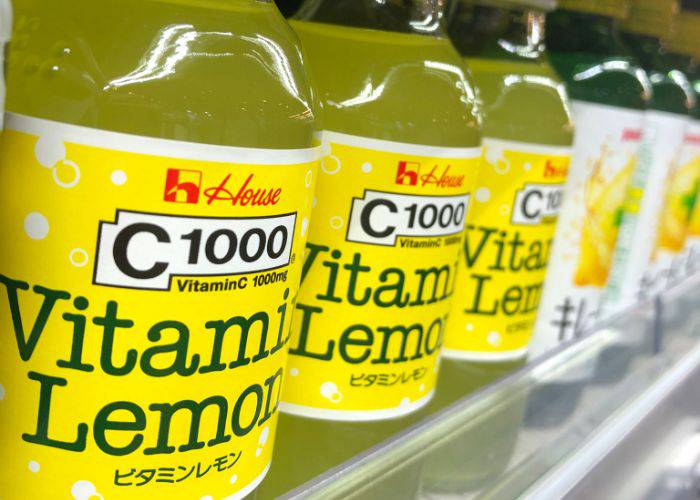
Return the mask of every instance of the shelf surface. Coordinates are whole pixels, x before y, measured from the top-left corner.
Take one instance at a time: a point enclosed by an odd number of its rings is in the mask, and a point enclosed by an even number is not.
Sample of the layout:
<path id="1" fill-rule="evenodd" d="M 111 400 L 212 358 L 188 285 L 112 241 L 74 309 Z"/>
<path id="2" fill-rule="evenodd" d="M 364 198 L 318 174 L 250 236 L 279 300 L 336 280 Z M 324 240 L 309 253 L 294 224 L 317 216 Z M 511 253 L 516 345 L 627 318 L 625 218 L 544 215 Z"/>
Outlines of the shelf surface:
<path id="1" fill-rule="evenodd" d="M 272 470 L 258 493 L 257 498 L 428 499 L 473 498 L 552 498 L 568 495 L 575 498 L 679 498 L 677 488 L 692 490 L 700 452 L 700 320 L 700 275 L 696 275 L 654 299 L 607 321 L 591 332 L 528 364 L 471 364 L 443 361 L 441 378 L 435 397 L 427 407 L 411 417 L 375 423 L 328 422 L 281 415 Z M 633 480 L 643 469 L 645 480 Z M 658 432 L 660 425 L 675 432 Z M 637 491 L 622 488 L 634 484 Z"/>

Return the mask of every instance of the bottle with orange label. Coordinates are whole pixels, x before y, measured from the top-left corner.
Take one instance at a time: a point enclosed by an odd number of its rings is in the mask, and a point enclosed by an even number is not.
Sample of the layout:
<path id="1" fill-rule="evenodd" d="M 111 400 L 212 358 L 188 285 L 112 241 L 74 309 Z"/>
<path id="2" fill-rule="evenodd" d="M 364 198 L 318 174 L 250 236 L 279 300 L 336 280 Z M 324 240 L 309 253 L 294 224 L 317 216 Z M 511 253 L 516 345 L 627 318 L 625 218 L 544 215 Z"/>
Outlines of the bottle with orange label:
<path id="1" fill-rule="evenodd" d="M 14 39 L 8 58 L 8 116 L 0 142 L 0 211 L 4 233 L 0 247 L 0 436 L 2 444 L 0 490 L 6 498 L 131 498 L 241 498 L 253 491 L 265 475 L 271 461 L 293 304 L 298 291 L 318 161 L 315 135 L 318 125 L 297 39 L 272 2 L 253 0 L 120 0 L 56 2 L 49 0 L 16 0 Z"/>
<path id="2" fill-rule="evenodd" d="M 646 109 L 651 97 L 651 87 L 648 79 L 620 39 L 619 21 L 628 14 L 629 2 L 614 0 L 561 0 L 557 11 L 548 16 L 547 40 L 553 65 L 566 81 L 572 98 L 572 109 L 577 132 L 574 144 L 572 161 L 539 314 L 532 349 L 532 356 L 543 354 L 561 342 L 575 338 L 594 325 L 598 318 L 601 299 L 609 276 L 622 211 L 629 183 L 638 161 Z"/>
<path id="3" fill-rule="evenodd" d="M 611 276 L 605 298 L 605 314 L 613 314 L 663 290 L 683 266 L 682 250 L 684 246 L 685 234 L 690 209 L 682 199 L 694 195 L 692 169 L 683 168 L 683 144 L 689 122 L 689 114 L 695 103 L 695 95 L 686 76 L 667 54 L 667 49 L 662 41 L 670 35 L 673 16 L 678 6 L 676 0 L 633 0 L 629 18 L 622 25 L 624 38 L 650 77 L 654 95 L 646 115 L 645 132 L 648 154 L 633 176 L 627 201 L 621 222 L 621 227 Z"/>

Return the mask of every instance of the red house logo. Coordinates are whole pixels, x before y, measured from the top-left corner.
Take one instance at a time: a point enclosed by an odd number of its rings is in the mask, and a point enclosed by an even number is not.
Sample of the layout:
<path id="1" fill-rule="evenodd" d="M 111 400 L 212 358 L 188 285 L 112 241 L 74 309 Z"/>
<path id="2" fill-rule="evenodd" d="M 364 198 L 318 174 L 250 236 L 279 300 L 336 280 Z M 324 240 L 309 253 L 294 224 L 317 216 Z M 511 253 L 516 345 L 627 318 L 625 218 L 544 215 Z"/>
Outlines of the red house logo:
<path id="1" fill-rule="evenodd" d="M 194 204 L 198 203 L 200 194 L 202 179 L 202 172 L 193 170 L 168 169 L 166 179 L 164 201 L 168 202 Z"/>
<path id="2" fill-rule="evenodd" d="M 398 166 L 395 183 L 399 185 L 410 186 L 417 186 L 419 180 L 420 164 L 421 163 L 401 161 Z"/>

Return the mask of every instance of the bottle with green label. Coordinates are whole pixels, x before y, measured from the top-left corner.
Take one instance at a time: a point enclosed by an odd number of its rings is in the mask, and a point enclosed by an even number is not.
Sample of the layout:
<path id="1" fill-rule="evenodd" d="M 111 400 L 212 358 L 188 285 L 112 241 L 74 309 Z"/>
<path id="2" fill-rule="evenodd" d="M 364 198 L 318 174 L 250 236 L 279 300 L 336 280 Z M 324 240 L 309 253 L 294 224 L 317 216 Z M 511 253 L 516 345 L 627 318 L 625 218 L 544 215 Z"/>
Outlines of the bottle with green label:
<path id="1" fill-rule="evenodd" d="M 686 76 L 668 55 L 662 40 L 670 35 L 673 15 L 678 6 L 675 0 L 633 0 L 629 18 L 622 25 L 624 39 L 649 75 L 653 88 L 653 99 L 646 115 L 645 134 L 648 155 L 640 164 L 633 177 L 621 224 L 621 229 L 610 280 L 605 297 L 605 314 L 612 314 L 663 290 L 683 266 L 681 251 L 684 246 L 686 222 L 690 210 L 680 198 L 688 195 L 687 170 L 682 167 L 683 144 L 689 122 L 689 114 L 695 103 L 695 95 Z"/>
<path id="2" fill-rule="evenodd" d="M 700 1 L 686 1 L 682 3 L 680 12 L 674 17 L 672 33 L 667 41 L 666 49 L 674 67 L 680 68 L 688 78 L 695 94 L 695 105 L 691 111 L 691 118 L 687 127 L 681 156 L 675 176 L 676 182 L 669 191 L 661 222 L 661 227 L 674 227 L 678 229 L 675 234 L 681 236 L 671 241 L 683 245 L 685 266 L 676 278 L 680 279 L 697 271 L 700 267 L 700 99 L 700 14 Z M 694 183 L 696 188 L 688 190 Z"/>
<path id="3" fill-rule="evenodd" d="M 552 64 L 566 82 L 572 99 L 572 110 L 577 132 L 574 143 L 572 160 L 546 282 L 531 351 L 533 356 L 539 356 L 560 343 L 578 337 L 598 320 L 601 298 L 608 279 L 622 211 L 629 183 L 638 161 L 646 109 L 651 97 L 651 88 L 647 76 L 631 55 L 620 37 L 619 23 L 628 13 L 629 2 L 616 0 L 560 0 L 559 9 L 548 16 L 547 41 Z"/>
<path id="4" fill-rule="evenodd" d="M 136 499 L 171 498 L 241 498 L 253 491 L 266 474 L 271 460 L 294 298 L 298 293 L 308 220 L 313 202 L 318 159 L 316 114 L 297 39 L 271 0 L 115 0 L 91 1 L 15 0 L 14 34 L 8 55 L 8 115 L 0 141 L 0 211 L 4 233 L 0 249 L 0 434 L 3 452 L 0 490 L 6 498 Z"/>
<path id="5" fill-rule="evenodd" d="M 311 0 L 304 3 L 292 24 L 301 38 L 316 91 L 323 105 L 323 158 L 304 267 L 302 289 L 296 301 L 286 383 L 281 408 L 285 414 L 281 426 L 296 430 L 293 437 L 280 439 L 271 477 L 263 489 L 266 496 L 275 496 L 349 458 L 397 431 L 431 400 L 438 374 L 438 365 L 471 192 L 481 152 L 481 134 L 473 90 L 460 59 L 440 25 L 443 3 L 430 0 L 377 2 L 373 0 Z M 300 461 L 299 449 L 308 450 Z"/>
<path id="6" fill-rule="evenodd" d="M 544 42 L 545 12 L 553 7 L 552 1 L 517 1 L 461 0 L 456 2 L 448 24 L 451 39 L 471 70 L 478 88 L 484 115 L 484 150 L 467 224 L 466 235 L 445 342 L 445 356 L 450 359 L 492 362 L 525 358 L 536 319 L 564 185 L 568 172 L 573 130 L 564 86 L 548 63 Z"/>

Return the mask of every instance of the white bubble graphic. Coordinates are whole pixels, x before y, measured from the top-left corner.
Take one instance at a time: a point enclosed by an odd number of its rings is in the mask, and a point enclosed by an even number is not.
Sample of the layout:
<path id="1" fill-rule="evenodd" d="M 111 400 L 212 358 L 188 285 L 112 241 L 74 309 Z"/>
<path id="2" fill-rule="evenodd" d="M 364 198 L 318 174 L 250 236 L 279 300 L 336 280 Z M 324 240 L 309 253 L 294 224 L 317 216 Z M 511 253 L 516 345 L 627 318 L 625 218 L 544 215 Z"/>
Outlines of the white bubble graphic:
<path id="1" fill-rule="evenodd" d="M 24 230 L 29 237 L 35 240 L 42 240 L 48 235 L 49 229 L 49 223 L 45 216 L 38 212 L 31 212 L 25 217 L 24 224 Z"/>
<path id="2" fill-rule="evenodd" d="M 371 163 L 367 162 L 363 164 L 361 168 L 364 173 L 370 173 L 373 169 L 373 167 Z"/>
<path id="3" fill-rule="evenodd" d="M 410 405 L 411 403 L 411 402 L 410 398 L 406 397 L 404 397 L 401 401 L 399 406 L 402 407 L 406 407 Z"/>
<path id="4" fill-rule="evenodd" d="M 263 449 L 267 442 L 269 437 L 269 427 L 266 426 L 262 431 L 258 442 L 258 447 L 256 450 L 256 457 L 259 457 L 262 453 Z"/>
<path id="5" fill-rule="evenodd" d="M 75 500 L 96 500 L 92 497 L 96 497 L 100 500 L 104 500 L 104 497 L 99 493 L 94 485 L 89 481 L 81 480 L 74 483 L 71 490 L 71 494 Z"/>
<path id="6" fill-rule="evenodd" d="M 308 224 L 309 222 L 307 218 L 305 218 L 302 220 L 301 227 L 301 232 L 302 236 L 305 236 L 307 232 L 308 228 Z"/>
<path id="7" fill-rule="evenodd" d="M 40 464 L 36 461 L 32 460 L 28 462 L 28 468 L 31 472 L 35 473 L 39 472 L 40 468 Z"/>
<path id="8" fill-rule="evenodd" d="M 313 173 L 310 169 L 306 174 L 305 179 L 305 184 L 306 188 L 310 188 L 312 184 L 313 180 Z"/>
<path id="9" fill-rule="evenodd" d="M 52 173 L 55 183 L 61 187 L 68 189 L 74 187 L 79 183 L 81 176 L 80 169 L 76 163 L 67 159 L 61 160 L 61 165 L 68 166 L 72 171 L 72 179 L 69 181 L 65 181 L 59 178 L 58 171 L 58 164 L 52 168 Z"/>
<path id="10" fill-rule="evenodd" d="M 237 482 L 238 478 L 237 474 L 233 474 L 230 479 L 230 484 L 235 484 Z"/>
<path id="11" fill-rule="evenodd" d="M 312 208 L 315 208 L 317 205 L 317 199 L 318 198 L 314 197 L 312 205 Z"/>
<path id="12" fill-rule="evenodd" d="M 485 187 L 482 187 L 477 189 L 475 193 L 475 197 L 479 202 L 484 203 L 488 202 L 491 198 L 491 193 L 489 189 Z"/>
<path id="13" fill-rule="evenodd" d="M 425 390 L 425 384 L 421 384 L 419 387 L 419 391 L 421 392 L 424 392 Z"/>
<path id="14" fill-rule="evenodd" d="M 495 148 L 493 147 L 486 150 L 485 157 L 488 163 L 492 165 L 498 174 L 503 175 L 507 173 L 510 169 L 510 162 L 505 158 L 504 151 L 500 148 Z"/>
<path id="15" fill-rule="evenodd" d="M 328 155 L 322 159 L 321 164 L 321 168 L 323 172 L 329 175 L 334 175 L 338 173 L 341 169 L 342 165 L 340 159 L 332 155 Z"/>
<path id="16" fill-rule="evenodd" d="M 334 216 L 330 218 L 330 227 L 337 230 L 342 228 L 344 224 L 344 220 L 342 217 L 338 216 Z"/>
<path id="17" fill-rule="evenodd" d="M 491 164 L 496 164 L 503 156 L 503 150 L 499 148 L 494 147 L 486 148 L 485 154 L 486 160 Z"/>
<path id="18" fill-rule="evenodd" d="M 69 259 L 72 265 L 76 267 L 84 267 L 89 261 L 89 256 L 87 252 L 83 249 L 79 248 L 74 248 L 69 254 Z"/>
<path id="19" fill-rule="evenodd" d="M 525 171 L 530 171 L 532 167 L 532 164 L 528 162 L 529 163 L 525 163 L 523 167 Z"/>
<path id="20" fill-rule="evenodd" d="M 293 377 L 295 377 L 299 375 L 299 369 L 295 367 L 290 369 L 290 375 Z"/>
<path id="21" fill-rule="evenodd" d="M 502 339 L 500 333 L 495 331 L 490 331 L 487 336 L 487 340 L 489 344 L 495 347 L 499 347 L 502 343 Z"/>
<path id="22" fill-rule="evenodd" d="M 320 387 L 320 391 L 321 395 L 332 402 L 336 404 L 342 402 L 343 396 L 336 384 L 333 382 L 328 381 L 323 383 Z"/>
<path id="23" fill-rule="evenodd" d="M 0 385 L 0 401 L 2 401 L 4 399 L 5 395 L 5 389 L 3 385 L 1 383 Z"/>
<path id="24" fill-rule="evenodd" d="M 35 156 L 38 162 L 45 168 L 52 168 L 56 163 L 65 158 L 67 154 L 65 146 L 63 142 L 55 138 L 47 136 L 43 136 L 38 139 L 35 148 Z"/>
<path id="25" fill-rule="evenodd" d="M 117 169 L 112 172 L 110 178 L 112 183 L 118 186 L 120 186 L 124 185 L 127 181 L 127 175 L 123 170 Z"/>
<path id="26" fill-rule="evenodd" d="M 473 324 L 469 323 L 468 322 L 465 326 L 465 329 L 468 331 L 473 331 L 474 329 L 474 328 Z"/>
<path id="27" fill-rule="evenodd" d="M 269 433 L 270 433 L 269 427 L 265 426 L 267 427 L 264 427 L 259 438 L 259 444 L 260 446 L 264 446 L 266 444 L 269 437 Z"/>
<path id="28" fill-rule="evenodd" d="M 205 495 L 200 497 L 200 500 L 214 500 L 214 497 L 211 495 Z"/>

